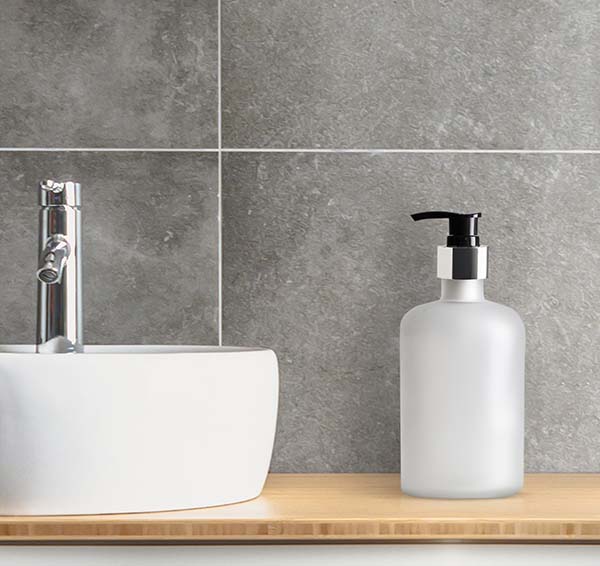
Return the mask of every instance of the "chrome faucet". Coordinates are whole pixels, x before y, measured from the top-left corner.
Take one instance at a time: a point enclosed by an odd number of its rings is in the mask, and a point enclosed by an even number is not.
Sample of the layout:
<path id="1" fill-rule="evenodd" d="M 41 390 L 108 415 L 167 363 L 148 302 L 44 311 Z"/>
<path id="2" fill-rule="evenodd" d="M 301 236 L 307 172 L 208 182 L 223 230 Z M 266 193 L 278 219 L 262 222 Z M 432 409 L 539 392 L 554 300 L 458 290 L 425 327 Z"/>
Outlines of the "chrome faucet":
<path id="1" fill-rule="evenodd" d="M 81 184 L 72 181 L 62 182 L 47 180 L 39 184 L 39 202 L 40 206 L 39 227 L 39 264 L 37 273 L 38 285 L 37 353 L 66 353 L 83 351 L 82 307 L 81 222 Z"/>

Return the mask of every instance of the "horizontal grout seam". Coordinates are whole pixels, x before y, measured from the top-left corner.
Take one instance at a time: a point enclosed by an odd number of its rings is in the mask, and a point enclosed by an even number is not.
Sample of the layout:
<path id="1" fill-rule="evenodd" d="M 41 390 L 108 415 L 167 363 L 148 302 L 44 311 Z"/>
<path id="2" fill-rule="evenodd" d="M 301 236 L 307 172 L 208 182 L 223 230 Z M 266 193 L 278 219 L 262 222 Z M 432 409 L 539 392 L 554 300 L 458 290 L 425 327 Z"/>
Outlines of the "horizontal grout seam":
<path id="1" fill-rule="evenodd" d="M 0 147 L 0 152 L 146 152 L 183 153 L 187 152 L 192 153 L 203 153 L 212 152 L 216 153 L 220 150 L 216 148 L 154 148 L 87 148 L 83 147 L 79 148 L 68 148 L 28 147 L 24 148 L 18 147 Z"/>
<path id="2" fill-rule="evenodd" d="M 359 148 L 355 149 L 335 148 L 194 148 L 64 148 L 30 147 L 26 148 L 16 147 L 0 147 L 0 152 L 132 152 L 165 153 L 292 153 L 367 154 L 538 154 L 559 155 L 563 154 L 574 155 L 600 155 L 600 149 L 509 149 L 374 149 Z"/>
<path id="3" fill-rule="evenodd" d="M 223 148 L 222 152 L 241 153 L 356 153 L 379 154 L 395 153 L 402 154 L 513 154 L 600 154 L 600 149 L 592 150 L 533 150 L 511 149 L 400 149 L 331 149 L 309 148 L 288 149 L 270 148 Z"/>

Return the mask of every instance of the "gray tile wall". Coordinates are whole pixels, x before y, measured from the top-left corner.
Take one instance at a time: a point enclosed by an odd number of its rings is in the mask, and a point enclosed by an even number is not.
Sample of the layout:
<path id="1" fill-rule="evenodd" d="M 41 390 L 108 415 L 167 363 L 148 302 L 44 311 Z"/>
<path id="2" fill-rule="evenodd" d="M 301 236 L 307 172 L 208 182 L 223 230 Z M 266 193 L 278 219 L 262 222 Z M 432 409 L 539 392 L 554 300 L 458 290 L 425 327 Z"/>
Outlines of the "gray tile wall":
<path id="1" fill-rule="evenodd" d="M 228 153 L 223 165 L 224 249 L 224 339 L 232 343 L 244 340 L 272 345 L 280 354 L 282 386 L 280 419 L 273 468 L 279 471 L 389 471 L 398 469 L 398 328 L 401 317 L 412 306 L 436 298 L 435 246 L 443 241 L 444 228 L 412 226 L 408 213 L 431 208 L 484 211 L 483 233 L 493 252 L 488 297 L 513 306 L 522 314 L 528 328 L 526 461 L 529 471 L 600 471 L 600 323 L 600 285 L 597 280 L 600 239 L 596 218 L 600 205 L 596 181 L 600 173 L 600 105 L 600 5 L 597 1 L 377 0 L 366 1 L 223 0 L 223 137 L 226 148 L 263 148 L 261 153 Z M 418 153 L 342 153 L 354 149 L 425 150 Z M 490 150 L 493 154 L 431 153 L 435 150 Z M 596 150 L 593 155 L 562 154 L 556 150 Z M 523 150 L 522 154 L 498 153 L 502 150 Z M 265 150 L 286 148 L 284 155 Z"/>
<path id="2" fill-rule="evenodd" d="M 89 343 L 218 343 L 219 252 L 218 101 L 218 0 L 58 0 L 48 1 L 8 0 L 3 3 L 0 24 L 0 148 L 0 235 L 2 239 L 0 281 L 3 292 L 0 338 L 4 343 L 33 342 L 35 335 L 35 277 L 37 246 L 37 183 L 41 178 L 76 179 L 83 184 L 85 341 Z M 23 151 L 27 148 L 39 148 L 45 151 Z"/>
<path id="3" fill-rule="evenodd" d="M 434 207 L 483 210 L 483 234 L 493 253 L 488 297 L 516 307 L 528 325 L 526 467 L 541 471 L 600 471 L 599 303 L 597 214 L 600 153 L 598 90 L 600 86 L 600 7 L 595 0 L 530 1 L 448 0 L 255 0 L 7 1 L 0 26 L 0 146 L 7 148 L 60 148 L 64 151 L 0 151 L 0 251 L 3 309 L 0 332 L 3 342 L 30 341 L 34 332 L 35 182 L 45 176 L 78 177 L 85 188 L 86 329 L 89 342 L 217 343 L 221 330 L 224 344 L 264 344 L 277 350 L 281 366 L 281 409 L 273 465 L 275 471 L 390 471 L 398 469 L 398 324 L 405 311 L 436 296 L 435 246 L 443 240 L 443 229 L 410 224 L 408 213 Z M 219 265 L 222 264 L 223 309 L 219 313 Z M 223 209 L 222 246 L 219 250 L 219 197 Z"/>
<path id="4" fill-rule="evenodd" d="M 2 79 L 0 83 L 0 146 L 37 147 L 113 147 L 208 148 L 217 146 L 217 0 L 128 0 L 122 3 L 109 0 L 5 0 L 2 5 L 0 44 Z"/>
<path id="5" fill-rule="evenodd" d="M 33 343 L 35 336 L 38 209 L 36 185 L 40 178 L 73 178 L 82 182 L 83 196 L 82 215 L 84 256 L 84 329 L 86 343 L 124 344 L 133 343 L 216 343 L 218 339 L 217 316 L 218 279 L 217 158 L 215 154 L 134 152 L 0 152 L 0 233 L 3 268 L 0 272 L 3 314 L 0 318 L 0 342 L 5 343 Z"/>
<path id="6" fill-rule="evenodd" d="M 438 298 L 439 282 L 435 277 L 436 246 L 444 244 L 447 227 L 415 224 L 409 217 L 409 212 L 434 209 L 483 210 L 481 237 L 490 247 L 490 278 L 487 284 L 487 298 L 512 306 L 521 314 L 527 327 L 526 458 L 529 471 L 600 470 L 600 323 L 600 285 L 597 280 L 600 243 L 598 226 L 600 155 L 482 155 L 261 153 L 227 155 L 224 170 L 224 306 L 225 336 L 232 344 L 245 341 L 272 345 L 279 354 L 282 379 L 280 423 L 273 467 L 278 470 L 388 472 L 398 468 L 399 404 L 398 379 L 398 329 L 402 315 L 413 306 Z"/>
<path id="7" fill-rule="evenodd" d="M 428 148 L 527 148 L 565 149 L 597 147 L 600 143 L 598 92 L 600 85 L 600 4 L 595 0 L 501 0 L 301 0 L 223 0 L 224 145 L 237 147 Z"/>

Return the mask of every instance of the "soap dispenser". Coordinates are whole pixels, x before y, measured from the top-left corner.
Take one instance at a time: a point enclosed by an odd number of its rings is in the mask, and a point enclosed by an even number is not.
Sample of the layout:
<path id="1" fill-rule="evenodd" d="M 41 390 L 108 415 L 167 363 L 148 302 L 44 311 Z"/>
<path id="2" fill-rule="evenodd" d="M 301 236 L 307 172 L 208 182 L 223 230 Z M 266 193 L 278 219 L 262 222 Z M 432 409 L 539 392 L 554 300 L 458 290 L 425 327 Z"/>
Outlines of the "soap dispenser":
<path id="1" fill-rule="evenodd" d="M 401 488 L 408 495 L 432 498 L 492 498 L 509 496 L 519 491 L 523 484 L 524 420 L 524 376 L 525 330 L 519 315 L 510 308 L 484 299 L 484 283 L 488 273 L 488 247 L 481 245 L 477 226 L 482 213 L 464 214 L 441 211 L 412 214 L 413 220 L 446 219 L 450 222 L 446 246 L 438 246 L 437 276 L 441 281 L 441 296 L 439 300 L 415 307 L 402 318 L 400 332 L 401 452 Z"/>

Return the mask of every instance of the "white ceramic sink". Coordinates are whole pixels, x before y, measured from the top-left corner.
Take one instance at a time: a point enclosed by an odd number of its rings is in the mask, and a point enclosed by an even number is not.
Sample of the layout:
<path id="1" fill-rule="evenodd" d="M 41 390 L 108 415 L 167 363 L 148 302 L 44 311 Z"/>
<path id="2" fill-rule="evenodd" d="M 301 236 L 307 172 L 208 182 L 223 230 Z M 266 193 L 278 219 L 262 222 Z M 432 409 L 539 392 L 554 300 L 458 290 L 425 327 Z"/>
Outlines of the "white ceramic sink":
<path id="1" fill-rule="evenodd" d="M 260 494 L 268 471 L 275 431 L 278 394 L 278 373 L 276 356 L 271 350 L 243 348 L 182 346 L 88 346 L 82 354 L 35 354 L 33 346 L 0 346 L 0 515 L 120 513 L 167 510 L 228 504 L 254 498 Z"/>

